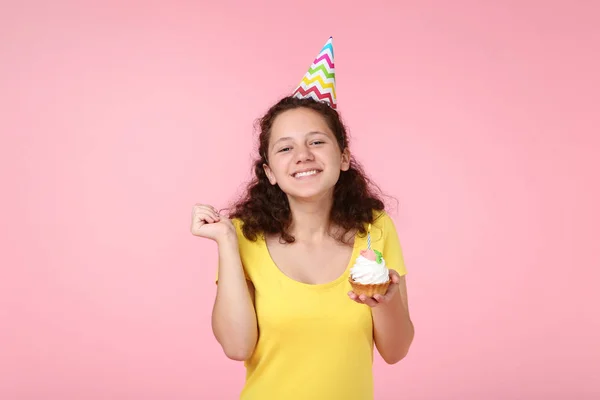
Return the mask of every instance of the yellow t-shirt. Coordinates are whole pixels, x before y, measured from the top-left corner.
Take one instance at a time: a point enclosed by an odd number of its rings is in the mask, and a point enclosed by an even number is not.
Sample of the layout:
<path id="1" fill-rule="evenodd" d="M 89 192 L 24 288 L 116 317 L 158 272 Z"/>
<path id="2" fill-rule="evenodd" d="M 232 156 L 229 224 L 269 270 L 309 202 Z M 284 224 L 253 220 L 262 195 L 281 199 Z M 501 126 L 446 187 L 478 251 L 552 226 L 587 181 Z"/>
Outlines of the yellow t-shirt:
<path id="1" fill-rule="evenodd" d="M 355 303 L 346 294 L 352 289 L 348 281 L 349 271 L 361 250 L 367 248 L 367 238 L 356 235 L 351 259 L 344 273 L 332 282 L 314 285 L 298 282 L 283 274 L 274 263 L 262 236 L 255 242 L 248 241 L 241 232 L 241 221 L 233 219 L 238 235 L 240 254 L 246 277 L 251 280 L 255 288 L 255 305 L 258 323 L 259 337 L 254 353 L 246 362 L 246 382 L 239 400 L 335 400 L 339 399 L 373 400 L 373 327 L 371 310 L 368 306 Z M 406 273 L 401 247 L 393 221 L 384 211 L 371 226 L 371 247 L 382 252 L 387 267 L 396 270 L 401 276 Z"/>

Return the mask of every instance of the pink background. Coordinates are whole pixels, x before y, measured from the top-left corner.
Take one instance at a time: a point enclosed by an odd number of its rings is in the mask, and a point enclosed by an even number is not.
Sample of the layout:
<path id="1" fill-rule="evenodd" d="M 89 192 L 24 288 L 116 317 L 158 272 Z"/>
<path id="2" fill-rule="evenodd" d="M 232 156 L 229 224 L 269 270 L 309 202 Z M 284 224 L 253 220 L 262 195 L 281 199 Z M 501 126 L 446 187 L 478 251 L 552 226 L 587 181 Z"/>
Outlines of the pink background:
<path id="1" fill-rule="evenodd" d="M 244 366 L 225 357 L 211 333 L 210 316 L 215 290 L 216 246 L 189 234 L 190 207 L 198 201 L 225 207 L 247 179 L 254 142 L 252 123 L 270 104 L 294 88 L 330 34 L 334 36 L 340 109 L 353 135 L 353 152 L 385 191 L 400 201 L 394 213 L 409 270 L 409 295 L 417 336 L 408 358 L 393 367 L 375 360 L 376 399 L 599 399 L 600 356 L 597 281 L 599 274 L 599 69 L 600 30 L 595 2 L 472 1 L 368 2 L 369 8 L 335 0 L 307 10 L 302 2 L 265 1 L 161 2 L 13 2 L 0 10 L 0 158 L 2 218 L 0 264 L 0 398 L 81 400 L 234 399 L 243 387 Z"/>

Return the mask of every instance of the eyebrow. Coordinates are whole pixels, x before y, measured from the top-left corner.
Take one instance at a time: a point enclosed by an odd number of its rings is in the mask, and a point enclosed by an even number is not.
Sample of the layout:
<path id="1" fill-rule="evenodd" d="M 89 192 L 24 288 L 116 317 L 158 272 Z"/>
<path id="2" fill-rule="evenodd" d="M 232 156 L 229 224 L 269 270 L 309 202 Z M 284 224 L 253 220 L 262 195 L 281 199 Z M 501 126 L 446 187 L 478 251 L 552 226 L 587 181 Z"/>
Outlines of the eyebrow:
<path id="1" fill-rule="evenodd" d="M 323 135 L 328 136 L 327 133 L 319 131 L 311 131 L 306 134 L 306 136 L 316 135 L 319 134 Z M 278 143 L 281 141 L 288 140 L 293 140 L 293 138 L 291 137 L 284 137 L 280 138 L 276 141 L 273 143 L 272 147 L 273 147 Z"/>

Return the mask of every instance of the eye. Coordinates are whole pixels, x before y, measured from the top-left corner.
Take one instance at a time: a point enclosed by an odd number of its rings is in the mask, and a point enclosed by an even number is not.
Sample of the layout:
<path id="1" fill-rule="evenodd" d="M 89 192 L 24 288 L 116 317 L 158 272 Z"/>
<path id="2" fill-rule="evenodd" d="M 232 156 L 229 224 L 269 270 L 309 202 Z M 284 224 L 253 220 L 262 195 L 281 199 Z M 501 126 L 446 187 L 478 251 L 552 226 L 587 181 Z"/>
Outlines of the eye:
<path id="1" fill-rule="evenodd" d="M 279 152 L 277 153 L 282 152 L 286 152 L 290 150 L 292 148 L 290 147 L 285 147 L 283 148 L 277 151 Z"/>
<path id="2" fill-rule="evenodd" d="M 316 140 L 311 143 L 313 144 L 321 144 L 325 143 L 324 141 L 320 140 Z"/>

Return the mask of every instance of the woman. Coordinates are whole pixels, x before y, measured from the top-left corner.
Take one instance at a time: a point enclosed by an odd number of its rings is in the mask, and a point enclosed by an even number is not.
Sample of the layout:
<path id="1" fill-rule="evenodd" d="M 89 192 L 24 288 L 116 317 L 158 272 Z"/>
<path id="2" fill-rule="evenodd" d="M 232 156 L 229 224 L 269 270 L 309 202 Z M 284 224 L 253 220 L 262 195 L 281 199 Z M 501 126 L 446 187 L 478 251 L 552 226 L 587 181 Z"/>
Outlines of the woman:
<path id="1" fill-rule="evenodd" d="M 246 383 L 240 399 L 332 400 L 341 399 L 373 399 L 372 357 L 374 344 L 387 364 L 395 364 L 406 355 L 413 340 L 414 330 L 409 314 L 403 257 L 393 221 L 385 212 L 383 202 L 372 190 L 358 163 L 350 155 L 346 130 L 336 110 L 325 102 L 291 96 L 283 99 L 273 106 L 260 121 L 259 156 L 253 167 L 255 176 L 243 198 L 235 204 L 229 218 L 208 205 L 196 205 L 193 211 L 192 234 L 217 241 L 219 256 L 217 293 L 212 316 L 213 332 L 228 358 L 244 361 L 247 368 Z M 391 282 L 385 294 L 372 297 L 358 296 L 350 289 L 349 272 L 361 250 L 367 248 L 366 233 L 370 225 L 371 246 L 380 250 L 388 267 Z"/>

